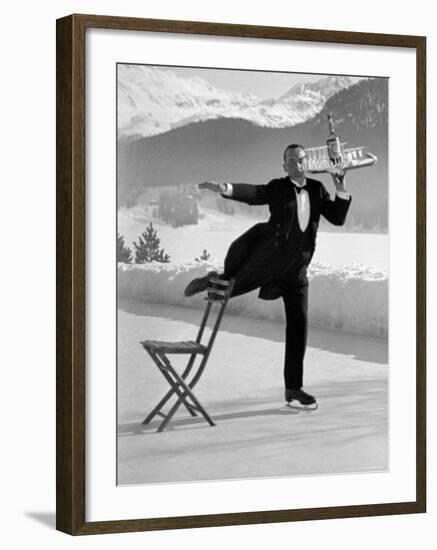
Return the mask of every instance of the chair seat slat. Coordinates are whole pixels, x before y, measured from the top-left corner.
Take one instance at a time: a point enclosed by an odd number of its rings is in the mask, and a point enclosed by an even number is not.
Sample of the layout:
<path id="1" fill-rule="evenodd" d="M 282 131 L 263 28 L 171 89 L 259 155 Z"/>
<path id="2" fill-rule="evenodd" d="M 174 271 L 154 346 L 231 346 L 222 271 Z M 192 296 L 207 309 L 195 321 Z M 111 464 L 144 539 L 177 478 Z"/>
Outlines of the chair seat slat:
<path id="1" fill-rule="evenodd" d="M 174 342 L 158 341 L 146 340 L 141 343 L 145 349 L 149 349 L 156 352 L 160 352 L 174 354 L 204 354 L 207 350 L 206 346 L 193 341 L 184 341 Z"/>

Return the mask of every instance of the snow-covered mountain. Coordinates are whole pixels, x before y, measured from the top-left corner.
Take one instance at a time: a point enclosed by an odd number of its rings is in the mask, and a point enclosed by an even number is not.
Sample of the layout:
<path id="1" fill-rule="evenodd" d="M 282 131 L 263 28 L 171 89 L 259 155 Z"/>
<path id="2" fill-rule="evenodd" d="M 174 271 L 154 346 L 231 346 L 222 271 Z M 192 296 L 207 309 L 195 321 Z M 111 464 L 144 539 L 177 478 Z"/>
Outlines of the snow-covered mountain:
<path id="1" fill-rule="evenodd" d="M 388 80 L 381 78 L 363 80 L 333 95 L 315 117 L 291 128 L 274 128 L 258 126 L 240 118 L 218 118 L 187 125 L 162 134 L 136 139 L 121 139 L 118 144 L 118 204 L 128 206 L 139 203 L 141 195 L 147 189 L 196 183 L 208 180 L 243 182 L 261 184 L 282 175 L 282 152 L 287 144 L 297 142 L 312 147 L 323 144 L 328 136 L 327 112 L 332 112 L 338 135 L 351 146 L 363 146 L 378 157 L 378 162 L 372 168 L 354 171 L 349 178 L 354 198 L 345 226 L 342 230 L 354 231 L 357 226 L 369 232 L 376 231 L 386 231 L 388 226 Z M 326 184 L 332 187 L 331 177 L 325 176 Z"/>
<path id="2" fill-rule="evenodd" d="M 185 78 L 168 69 L 137 65 L 127 65 L 123 64 L 118 66 L 118 121 L 119 137 L 143 137 L 156 135 L 190 123 L 222 118 L 244 119 L 258 126 L 274 128 L 283 128 L 290 127 L 314 117 L 320 112 L 329 98 L 341 90 L 347 88 L 353 84 L 352 78 L 341 76 L 328 76 L 316 82 L 298 84 L 294 86 L 284 95 L 276 99 L 261 100 L 252 94 L 224 91 L 213 86 L 200 77 Z"/>

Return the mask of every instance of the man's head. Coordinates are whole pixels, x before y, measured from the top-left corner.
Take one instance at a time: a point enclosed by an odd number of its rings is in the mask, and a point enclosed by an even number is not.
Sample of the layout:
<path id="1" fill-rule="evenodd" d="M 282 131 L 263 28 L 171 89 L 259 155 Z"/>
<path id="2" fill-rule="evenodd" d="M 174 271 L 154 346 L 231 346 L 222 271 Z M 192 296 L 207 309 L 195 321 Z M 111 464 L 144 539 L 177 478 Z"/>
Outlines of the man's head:
<path id="1" fill-rule="evenodd" d="M 287 146 L 284 152 L 283 158 L 284 162 L 283 166 L 284 170 L 292 180 L 299 182 L 303 182 L 305 176 L 305 172 L 307 168 L 307 161 L 305 149 L 302 145 L 298 144 L 292 144 Z"/>

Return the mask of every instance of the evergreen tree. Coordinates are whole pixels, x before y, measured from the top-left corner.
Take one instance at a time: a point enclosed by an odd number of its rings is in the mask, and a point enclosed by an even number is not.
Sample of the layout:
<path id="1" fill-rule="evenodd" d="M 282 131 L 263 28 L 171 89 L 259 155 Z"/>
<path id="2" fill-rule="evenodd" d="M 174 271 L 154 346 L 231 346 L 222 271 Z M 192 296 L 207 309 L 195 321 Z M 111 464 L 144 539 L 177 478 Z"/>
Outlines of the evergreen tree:
<path id="1" fill-rule="evenodd" d="M 195 258 L 196 263 L 197 262 L 200 262 L 209 260 L 210 256 L 211 256 L 210 253 L 208 253 L 206 249 L 203 249 L 203 250 L 202 254 L 198 257 Z"/>
<path id="2" fill-rule="evenodd" d="M 164 250 L 159 248 L 160 244 L 160 240 L 157 236 L 157 232 L 154 228 L 151 222 L 144 232 L 139 237 L 139 245 L 134 241 L 135 255 L 135 263 L 157 262 L 166 263 L 170 261 L 169 255 L 164 252 Z"/>
<path id="3" fill-rule="evenodd" d="M 124 237 L 118 233 L 117 234 L 117 262 L 130 263 L 131 263 L 132 259 L 131 253 L 131 249 L 126 246 L 125 245 Z"/>

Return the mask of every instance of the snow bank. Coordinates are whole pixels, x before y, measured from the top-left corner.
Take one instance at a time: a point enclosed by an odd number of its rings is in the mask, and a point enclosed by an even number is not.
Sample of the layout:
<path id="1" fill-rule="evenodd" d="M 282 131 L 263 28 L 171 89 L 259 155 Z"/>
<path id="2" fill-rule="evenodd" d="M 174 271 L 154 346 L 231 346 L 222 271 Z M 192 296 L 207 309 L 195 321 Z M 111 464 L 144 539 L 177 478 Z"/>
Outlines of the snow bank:
<path id="1" fill-rule="evenodd" d="M 388 337 L 388 274 L 383 270 L 357 264 L 335 267 L 314 263 L 309 268 L 310 289 L 309 298 L 309 326 L 381 337 Z M 187 299 L 183 293 L 184 288 L 193 278 L 202 276 L 211 269 L 221 271 L 221 265 L 208 263 L 196 264 L 161 264 L 157 263 L 134 265 L 118 263 L 118 297 L 142 301 L 160 303 L 203 309 L 205 305 L 202 294 Z M 284 316 L 282 300 L 266 301 L 257 299 L 258 290 L 248 294 L 234 298 L 229 302 L 227 312 L 234 315 L 278 321 L 284 321 Z"/>

